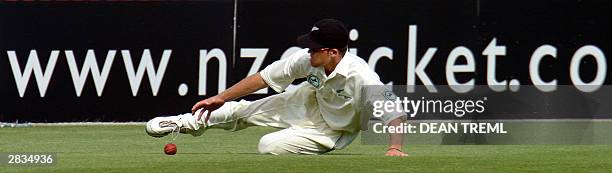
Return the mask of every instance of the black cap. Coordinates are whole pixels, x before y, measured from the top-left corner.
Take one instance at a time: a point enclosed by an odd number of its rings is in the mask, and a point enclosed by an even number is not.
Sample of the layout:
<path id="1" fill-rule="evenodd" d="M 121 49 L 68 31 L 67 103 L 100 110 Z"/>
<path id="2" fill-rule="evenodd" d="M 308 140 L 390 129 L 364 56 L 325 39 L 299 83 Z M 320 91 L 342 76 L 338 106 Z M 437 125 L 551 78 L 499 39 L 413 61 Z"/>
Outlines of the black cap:
<path id="1" fill-rule="evenodd" d="M 334 19 L 323 19 L 315 23 L 313 27 L 309 33 L 302 35 L 297 38 L 297 43 L 299 46 L 311 49 L 328 48 L 343 48 L 347 46 L 349 38 L 347 30 L 345 26 L 341 21 Z"/>

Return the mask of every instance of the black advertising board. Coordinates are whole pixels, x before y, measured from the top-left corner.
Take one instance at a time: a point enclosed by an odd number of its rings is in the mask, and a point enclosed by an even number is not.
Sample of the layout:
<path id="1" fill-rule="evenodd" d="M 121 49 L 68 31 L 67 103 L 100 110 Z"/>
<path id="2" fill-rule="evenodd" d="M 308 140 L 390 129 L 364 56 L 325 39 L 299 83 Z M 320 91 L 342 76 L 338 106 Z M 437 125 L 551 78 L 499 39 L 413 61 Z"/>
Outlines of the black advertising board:
<path id="1" fill-rule="evenodd" d="M 231 54 L 233 33 L 232 24 L 233 10 L 231 1 L 207 1 L 205 2 L 155 2 L 151 3 L 133 2 L 109 3 L 101 2 L 75 3 L 37 2 L 3 3 L 0 7 L 0 47 L 2 51 L 0 64 L 2 87 L 2 110 L 0 114 L 1 122 L 11 122 L 16 120 L 38 122 L 93 121 L 142 121 L 158 115 L 183 113 L 189 110 L 199 91 L 199 65 L 200 57 L 212 54 L 225 54 L 226 63 L 232 64 Z M 9 54 L 14 53 L 19 65 L 19 81 L 27 81 L 24 71 L 28 69 L 27 63 L 32 51 L 36 51 L 40 63 L 32 63 L 34 68 L 41 66 L 40 80 L 36 80 L 36 70 L 32 70 L 27 87 L 23 85 L 17 86 L 13 71 Z M 89 52 L 97 62 L 97 75 L 92 70 L 84 77 L 84 64 L 90 64 L 91 68 L 94 61 L 85 62 Z M 218 61 L 214 58 L 209 63 L 209 78 L 217 78 Z M 208 87 L 208 92 L 216 92 L 216 80 L 212 80 Z M 180 97 L 181 84 L 185 84 L 188 94 Z M 44 80 L 48 80 L 47 87 L 40 87 Z M 53 71 L 47 71 L 49 64 L 54 65 Z M 70 53 L 75 61 L 69 62 Z M 44 96 L 38 89 L 43 88 Z M 105 67 L 109 58 L 113 59 Z M 106 75 L 103 68 L 108 67 Z M 54 63 L 49 63 L 51 59 L 55 59 Z M 98 80 L 95 84 L 94 75 Z M 81 92 L 76 91 L 82 86 Z"/>
<path id="2" fill-rule="evenodd" d="M 612 28 L 612 3 L 602 0 L 579 1 L 575 0 L 517 2 L 519 1 L 427 0 L 399 1 L 322 1 L 241 0 L 231 1 L 167 2 L 141 3 L 132 2 L 62 3 L 3 3 L 0 7 L 0 73 L 2 104 L 0 121 L 62 122 L 67 121 L 143 121 L 156 115 L 170 115 L 189 111 L 194 102 L 210 96 L 298 49 L 295 44 L 296 37 L 309 31 L 313 23 L 322 18 L 336 18 L 345 22 L 350 30 L 350 50 L 368 62 L 380 76 L 383 82 L 395 85 L 431 85 L 435 88 L 465 84 L 473 80 L 473 85 L 484 86 L 493 92 L 506 92 L 511 84 L 516 85 L 551 84 L 554 80 L 559 88 L 572 88 L 583 93 L 607 92 L 605 86 L 611 83 L 607 68 L 612 47 L 612 37 L 609 33 Z M 97 60 L 99 87 L 104 86 L 100 96 L 91 71 L 83 84 L 81 73 L 89 50 L 93 50 Z M 26 65 L 35 49 L 40 63 L 39 79 L 34 61 L 29 73 Z M 115 53 L 106 80 L 102 79 L 105 61 L 112 49 Z M 45 76 L 48 62 L 52 59 L 54 50 L 57 55 L 52 75 Z M 149 50 L 151 61 L 142 65 L 142 79 L 138 72 L 145 50 Z M 245 99 L 261 98 L 276 93 L 269 89 Z M 159 73 L 165 52 L 168 58 L 164 75 Z M 48 85 L 42 98 L 39 83 L 47 80 Z M 133 69 L 126 68 L 126 53 L 131 55 Z M 543 118 L 584 118 L 584 116 L 553 116 Z M 19 74 L 15 75 L 16 62 L 11 63 L 11 56 L 18 60 Z M 432 92 L 431 88 L 426 87 L 419 92 Z M 70 49 L 75 61 L 69 62 Z M 535 88 L 543 93 L 547 88 Z M 456 66 L 467 65 L 467 70 Z M 22 74 L 30 74 L 29 78 L 24 78 Z M 151 75 L 156 81 L 150 82 Z M 138 91 L 133 88 L 139 84 Z"/>

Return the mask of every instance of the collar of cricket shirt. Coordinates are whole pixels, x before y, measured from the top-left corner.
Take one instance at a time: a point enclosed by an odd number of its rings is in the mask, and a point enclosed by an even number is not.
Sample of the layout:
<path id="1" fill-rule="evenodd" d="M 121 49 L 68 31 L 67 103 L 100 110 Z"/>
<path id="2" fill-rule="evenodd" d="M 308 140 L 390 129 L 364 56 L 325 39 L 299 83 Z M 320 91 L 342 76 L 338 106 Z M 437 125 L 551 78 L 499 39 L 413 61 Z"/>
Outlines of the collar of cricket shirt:
<path id="1" fill-rule="evenodd" d="M 347 77 L 351 62 L 350 56 L 348 56 L 349 53 L 347 52 L 336 66 L 334 70 L 328 77 L 328 78 L 332 78 L 336 76 L 336 74 L 339 74 L 343 76 L 343 77 Z"/>

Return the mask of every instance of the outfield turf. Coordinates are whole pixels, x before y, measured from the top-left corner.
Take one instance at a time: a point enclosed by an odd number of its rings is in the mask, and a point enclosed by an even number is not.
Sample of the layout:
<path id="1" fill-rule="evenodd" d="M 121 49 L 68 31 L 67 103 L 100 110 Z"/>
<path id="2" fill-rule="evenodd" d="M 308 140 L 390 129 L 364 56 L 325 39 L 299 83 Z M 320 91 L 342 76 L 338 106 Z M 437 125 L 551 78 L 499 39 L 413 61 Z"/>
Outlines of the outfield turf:
<path id="1" fill-rule="evenodd" d="M 608 145 L 408 145 L 403 148 L 411 156 L 402 158 L 384 156 L 385 145 L 362 145 L 358 139 L 346 149 L 319 156 L 303 156 L 299 155 L 279 156 L 263 155 L 257 154 L 257 144 L 260 137 L 274 129 L 258 127 L 250 128 L 237 132 L 228 132 L 220 130 L 210 130 L 200 137 L 192 137 L 188 135 L 180 135 L 176 141 L 178 152 L 175 156 L 164 155 L 162 148 L 171 137 L 155 138 L 147 136 L 143 126 L 129 125 L 120 126 L 68 126 L 17 128 L 0 128 L 0 152 L 58 152 L 58 164 L 48 167 L 18 167 L 0 166 L 0 172 L 144 172 L 148 173 L 157 172 L 373 172 L 526 172 L 612 172 L 612 146 Z"/>

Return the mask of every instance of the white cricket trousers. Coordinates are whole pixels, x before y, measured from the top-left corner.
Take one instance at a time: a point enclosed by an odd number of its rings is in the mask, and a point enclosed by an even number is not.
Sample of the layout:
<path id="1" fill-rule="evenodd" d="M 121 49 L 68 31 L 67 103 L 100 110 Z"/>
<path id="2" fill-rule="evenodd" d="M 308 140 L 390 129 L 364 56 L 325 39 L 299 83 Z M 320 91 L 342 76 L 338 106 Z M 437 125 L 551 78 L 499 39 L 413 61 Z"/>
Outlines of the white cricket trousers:
<path id="1" fill-rule="evenodd" d="M 279 131 L 267 134 L 262 137 L 259 142 L 258 149 L 260 153 L 277 155 L 284 154 L 320 154 L 328 152 L 332 150 L 337 140 L 341 137 L 342 133 L 331 129 L 320 114 L 314 91 L 310 88 L 302 85 L 296 90 L 270 96 L 259 100 L 253 101 L 226 102 L 221 108 L 212 112 L 207 124 L 209 128 L 218 128 L 235 131 L 256 125 L 284 129 Z M 206 118 L 203 116 L 201 121 Z"/>

